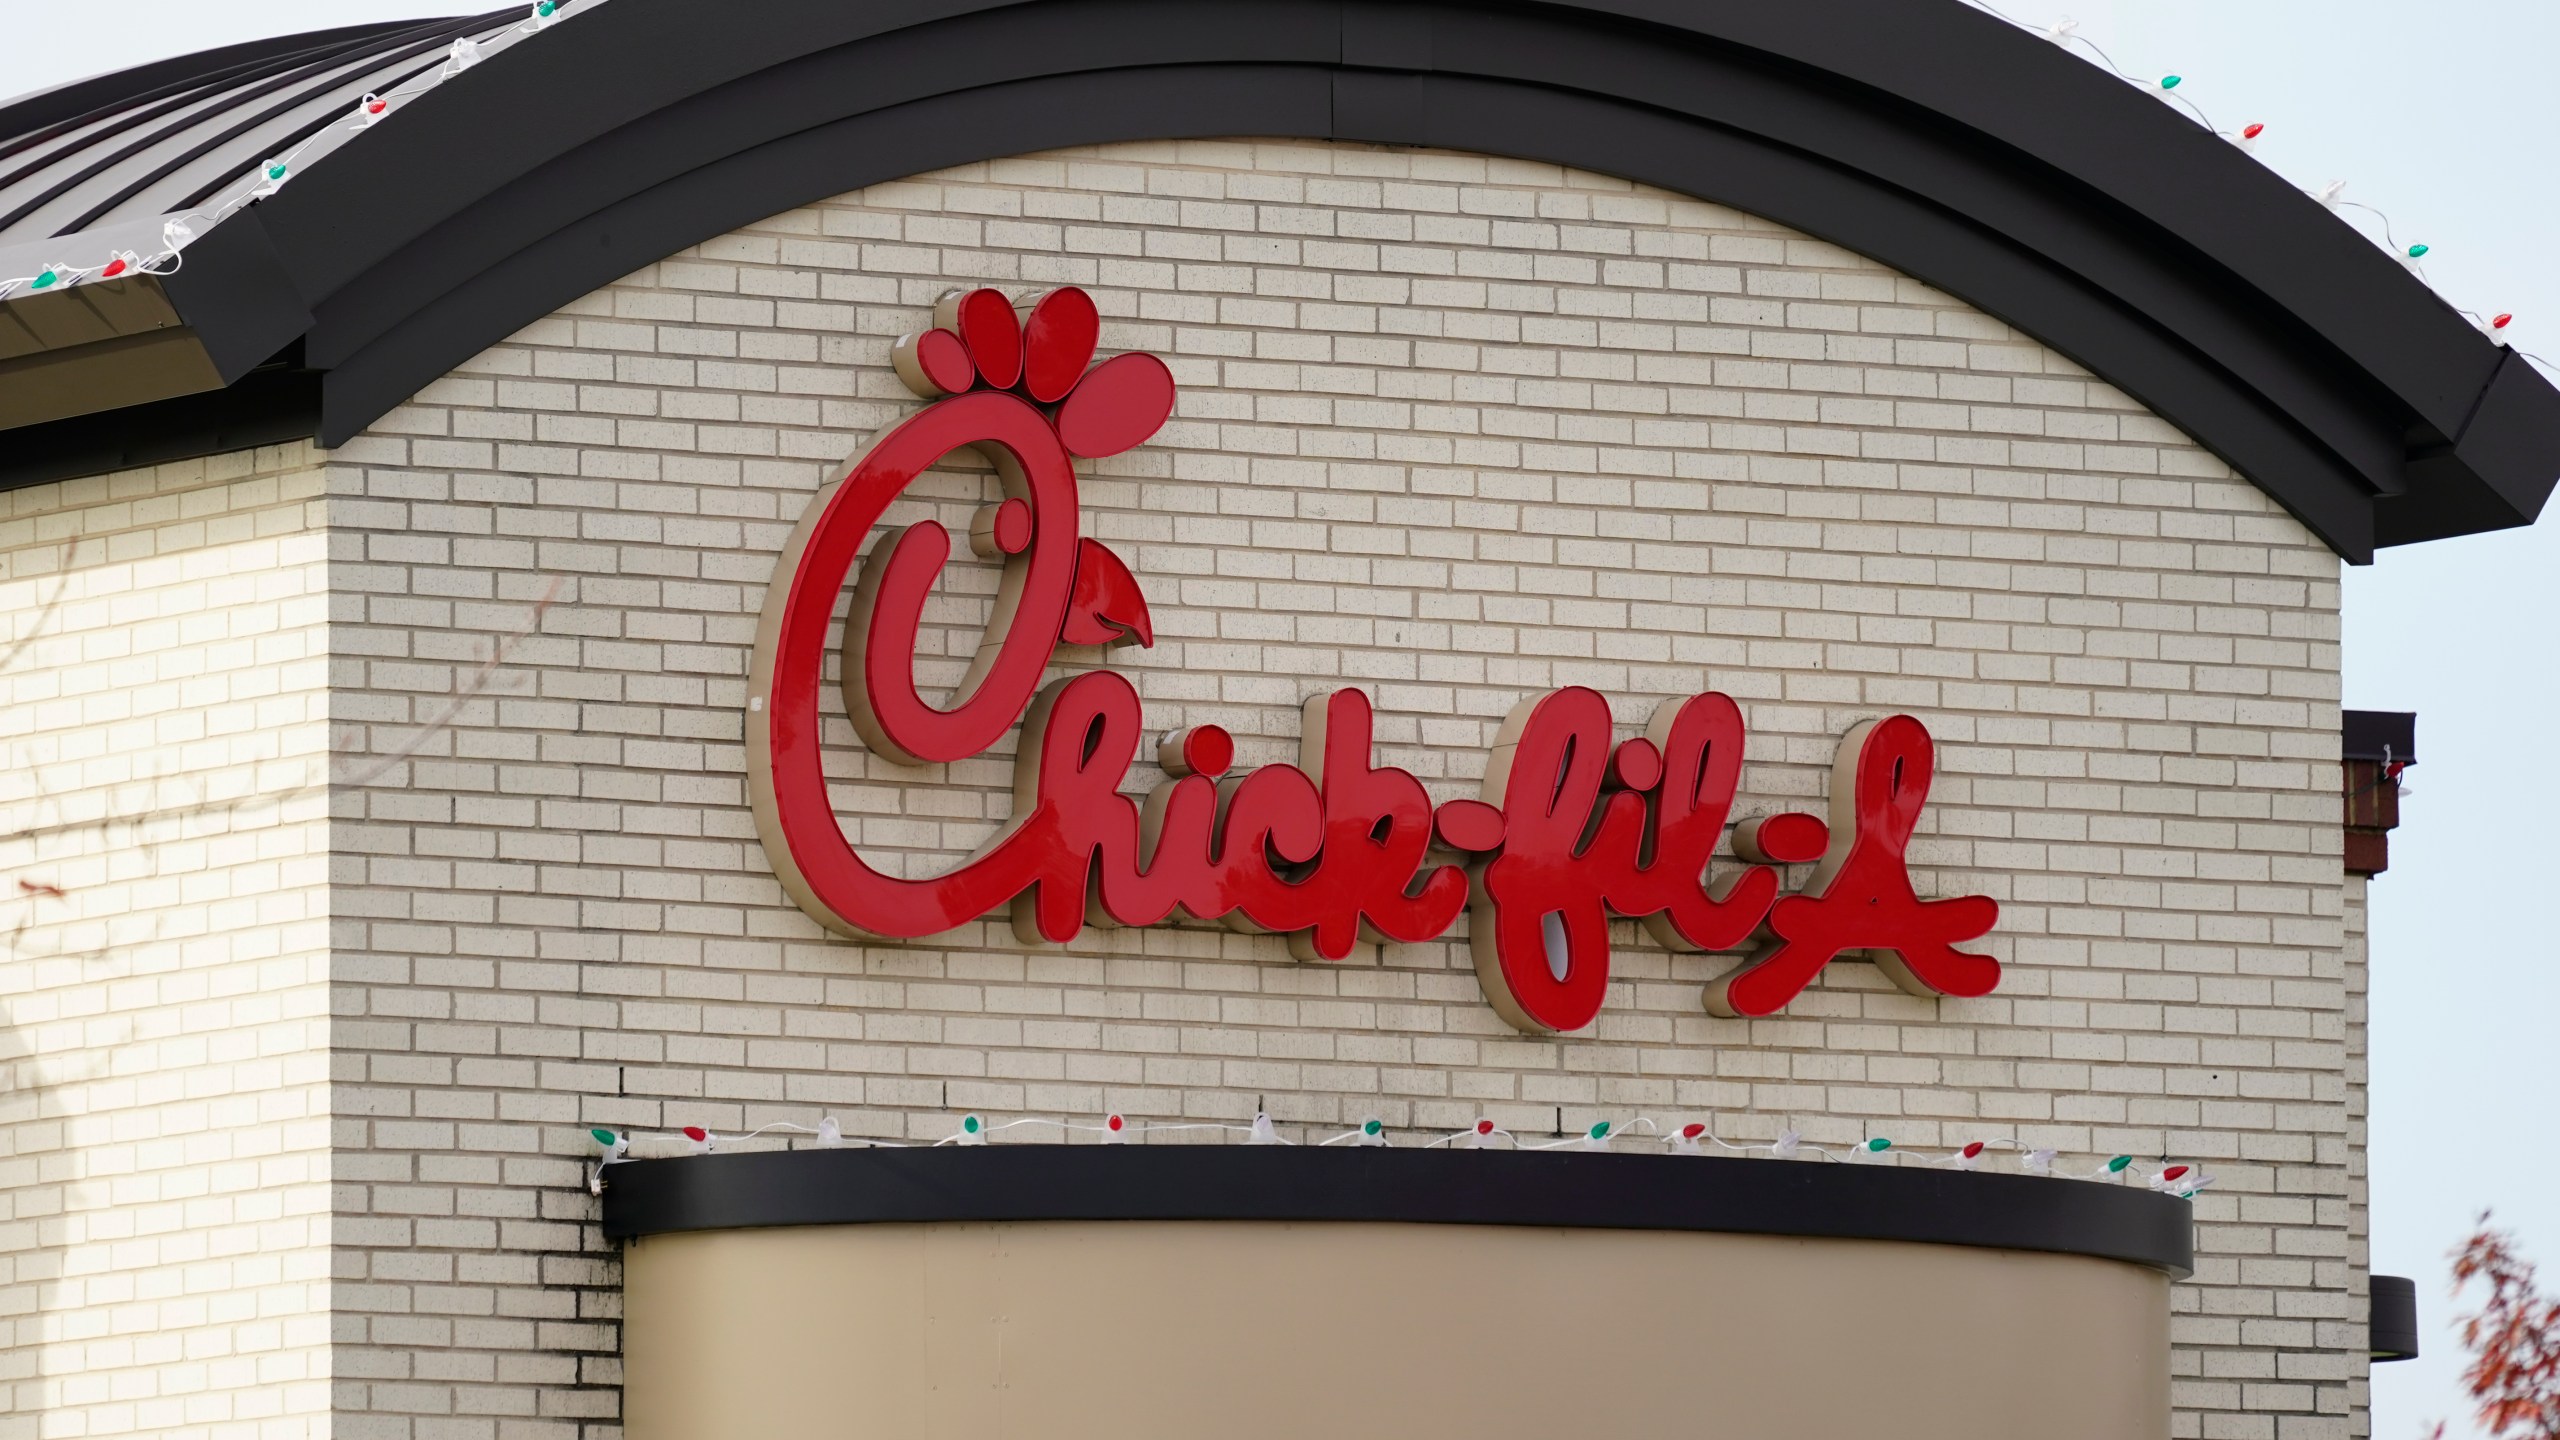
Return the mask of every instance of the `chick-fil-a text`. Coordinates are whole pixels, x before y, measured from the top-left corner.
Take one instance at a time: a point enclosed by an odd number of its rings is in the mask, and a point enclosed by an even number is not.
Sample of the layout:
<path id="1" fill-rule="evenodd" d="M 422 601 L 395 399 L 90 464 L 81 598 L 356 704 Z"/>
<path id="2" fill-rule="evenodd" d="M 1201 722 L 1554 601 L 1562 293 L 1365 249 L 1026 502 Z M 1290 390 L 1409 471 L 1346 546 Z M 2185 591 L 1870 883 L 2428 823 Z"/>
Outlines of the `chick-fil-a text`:
<path id="1" fill-rule="evenodd" d="M 1152 756 L 1168 778 L 1141 799 L 1121 791 L 1147 739 L 1139 698 L 1127 679 L 1104 669 L 1041 685 L 1058 645 L 1153 644 L 1153 623 L 1135 576 L 1113 552 L 1081 533 L 1074 457 L 1114 455 L 1144 442 L 1170 417 L 1176 386 L 1163 362 L 1134 351 L 1092 366 L 1100 318 L 1086 293 L 1067 287 L 1019 307 L 994 289 L 945 296 L 933 328 L 898 343 L 897 373 L 932 404 L 882 434 L 846 476 L 816 497 L 785 550 L 761 620 L 748 714 L 751 790 L 761 837 L 787 890 L 812 917 L 846 935 L 909 939 L 947 931 L 1008 906 L 1024 939 L 1067 943 L 1090 922 L 1142 927 L 1180 916 L 1287 935 L 1302 958 L 1339 961 L 1359 945 L 1443 936 L 1472 903 L 1471 950 L 1489 1002 L 1512 1024 L 1533 1032 L 1582 1030 L 1595 1020 L 1608 990 L 1611 916 L 1639 919 L 1661 944 L 1696 952 L 1755 948 L 1742 966 L 1706 987 L 1705 1004 L 1719 1015 L 1766 1016 L 1789 1003 L 1836 957 L 1863 951 L 1913 994 L 1984 995 L 1999 981 L 1997 961 L 1955 948 L 1990 931 L 1998 914 L 1991 898 L 1920 899 L 1905 862 L 1934 775 L 1934 745 L 1920 721 L 1901 714 L 1859 724 L 1840 743 L 1829 818 L 1779 813 L 1736 825 L 1729 873 L 1709 879 L 1740 783 L 1746 731 L 1739 706 L 1718 692 L 1660 703 L 1644 734 L 1618 742 L 1605 698 L 1578 686 L 1524 699 L 1503 724 L 1478 797 L 1434 803 L 1414 775 L 1374 763 L 1371 701 L 1351 688 L 1306 702 L 1299 763 L 1235 773 L 1233 737 L 1208 724 L 1163 736 Z M 832 610 L 850 579 L 857 597 L 842 634 L 845 711 L 873 752 L 910 765 L 979 756 L 1021 722 L 1011 820 L 969 860 L 935 879 L 902 879 L 873 868 L 851 845 L 829 798 L 820 755 L 820 692 Z M 891 501 L 941 458 L 967 448 L 989 458 L 1005 493 L 971 525 L 970 545 L 1005 568 L 985 642 L 948 707 L 919 695 L 912 668 L 925 601 L 952 545 L 944 526 L 925 520 L 878 544 L 855 578 L 856 556 Z M 1815 865 L 1800 892 L 1781 897 L 1781 865 Z"/>

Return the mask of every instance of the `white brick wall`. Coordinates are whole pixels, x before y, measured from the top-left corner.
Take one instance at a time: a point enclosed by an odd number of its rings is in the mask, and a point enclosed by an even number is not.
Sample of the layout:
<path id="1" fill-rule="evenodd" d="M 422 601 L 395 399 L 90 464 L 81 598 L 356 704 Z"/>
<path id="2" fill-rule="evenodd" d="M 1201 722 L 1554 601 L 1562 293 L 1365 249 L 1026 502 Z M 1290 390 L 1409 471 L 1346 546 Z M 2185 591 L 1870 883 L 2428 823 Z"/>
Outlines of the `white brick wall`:
<path id="1" fill-rule="evenodd" d="M 2223 1180 L 2200 1200 L 2200 1272 L 2177 1290 L 2179 1436 L 2321 1440 L 2361 1433 L 2361 1174 L 2352 1164 L 2347 896 L 2339 874 L 2336 560 L 2298 524 L 2177 432 L 2042 346 L 1910 279 L 1755 219 L 1592 175 L 1461 155 L 1306 144 L 1129 145 L 963 168 L 797 210 L 648 268 L 500 344 L 326 460 L 332 679 L 344 746 L 332 841 L 337 1429 L 361 1440 L 562 1440 L 618 1434 L 617 1275 L 581 1186 L 585 1125 L 744 1127 L 835 1113 L 853 1133 L 939 1138 L 960 1111 L 1241 1120 L 1263 1104 L 1288 1127 L 1457 1128 L 1483 1112 L 1519 1129 L 1713 1113 L 1724 1131 L 1945 1145 L 1977 1137 L 2201 1161 Z M 1380 751 L 1446 796 L 1470 792 L 1495 722 L 1524 693 L 1580 682 L 1607 692 L 1631 731 L 1658 695 L 1727 690 L 1755 731 L 1742 814 L 1813 802 L 1839 732 L 1888 709 L 1920 714 L 1942 743 L 1922 890 L 1997 895 L 2007 983 L 1985 1000 L 1918 1001 L 1847 961 L 1776 1019 L 1712 1020 L 1697 992 L 1730 958 L 1673 956 L 1621 926 L 1611 1004 L 1589 1036 L 1526 1039 L 1484 1004 L 1460 939 L 1309 966 L 1275 940 L 1205 926 L 1090 933 L 1067 951 L 1026 949 L 999 920 L 929 944 L 856 945 L 827 936 L 782 897 L 746 810 L 740 720 L 749 644 L 775 554 L 813 492 L 877 428 L 913 411 L 886 354 L 947 286 L 1084 284 L 1106 312 L 1105 345 L 1165 355 L 1185 387 L 1177 420 L 1151 446 L 1086 470 L 1087 527 L 1130 559 L 1155 612 L 1157 647 L 1114 653 L 1158 725 L 1225 724 L 1247 765 L 1294 758 L 1303 696 L 1351 682 L 1378 700 Z M 839 717 L 831 762 L 856 841 L 910 872 L 961 854 L 1003 817 L 1003 759 L 908 771 L 864 755 Z M 927 681 L 957 678 L 993 574 L 959 562 L 930 618 L 944 628 Z M 893 517 L 964 522 L 990 481 L 962 469 L 931 478 Z"/>
<path id="2" fill-rule="evenodd" d="M 2370 1181 L 2367 1144 L 2369 1117 L 2369 880 L 2352 874 L 2345 879 L 2346 1119 L 2347 1161 L 2343 1196 L 2323 1209 L 2324 1222 L 2330 1210 L 2342 1208 L 2347 1229 L 2348 1287 L 2342 1304 L 2333 1296 L 2320 1297 L 2326 1304 L 2295 1303 L 2316 1311 L 2320 1346 L 2355 1356 L 2369 1355 Z M 2352 1435 L 2369 1435 L 2369 1364 L 2351 1360 L 2346 1369 Z"/>
<path id="3" fill-rule="evenodd" d="M 318 524 L 321 475 L 301 445 L 0 495 L 0 607 L 8 627 L 0 680 L 0 1078 L 0 1318 L 1 1436 L 297 1437 L 326 1434 L 328 1244 L 326 555 Z"/>

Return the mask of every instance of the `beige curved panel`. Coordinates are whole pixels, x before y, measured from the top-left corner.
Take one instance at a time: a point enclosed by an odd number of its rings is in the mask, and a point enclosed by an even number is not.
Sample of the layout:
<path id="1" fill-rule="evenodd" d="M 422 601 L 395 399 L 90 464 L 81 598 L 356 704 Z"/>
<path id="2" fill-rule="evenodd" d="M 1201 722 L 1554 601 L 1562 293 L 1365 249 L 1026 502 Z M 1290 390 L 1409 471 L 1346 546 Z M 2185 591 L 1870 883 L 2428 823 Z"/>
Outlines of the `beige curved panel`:
<path id="1" fill-rule="evenodd" d="M 1331 1440 L 1631 1440 L 1635 1437 L 2161 1440 L 2169 1432 L 2168 1278 L 2151 1270 L 2094 1259 L 1899 1243 L 1678 1233 L 1373 1224 L 1107 1222 L 853 1226 L 680 1234 L 634 1242 L 626 1264 L 626 1434 L 638 1440 Z"/>

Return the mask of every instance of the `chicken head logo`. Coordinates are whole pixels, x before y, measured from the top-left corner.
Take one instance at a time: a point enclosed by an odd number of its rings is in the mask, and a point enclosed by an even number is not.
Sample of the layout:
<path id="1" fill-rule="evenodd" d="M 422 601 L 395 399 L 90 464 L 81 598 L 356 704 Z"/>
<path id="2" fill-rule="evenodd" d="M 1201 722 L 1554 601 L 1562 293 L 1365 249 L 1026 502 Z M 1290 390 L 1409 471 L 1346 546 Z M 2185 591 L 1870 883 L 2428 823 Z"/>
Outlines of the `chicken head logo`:
<path id="1" fill-rule="evenodd" d="M 912 682 L 917 633 L 925 598 L 950 553 L 949 536 L 937 521 L 918 522 L 875 550 L 857 586 L 864 623 L 848 631 L 843 691 L 856 728 L 876 751 L 909 763 L 952 761 L 981 753 L 1021 718 L 1057 645 L 1153 644 L 1152 620 L 1134 579 L 1116 554 L 1079 532 L 1080 510 L 1072 456 L 1099 458 L 1131 449 L 1151 437 L 1171 414 L 1176 389 L 1168 368 L 1155 356 L 1132 352 L 1091 368 L 1100 321 L 1084 291 L 1065 287 L 1019 312 L 999 291 L 985 289 L 945 297 L 935 327 L 901 341 L 893 354 L 898 375 L 932 405 L 883 435 L 831 496 L 822 498 L 795 539 L 794 592 L 808 591 L 817 609 L 780 616 L 782 645 L 810 641 L 792 626 L 822 627 L 847 560 L 893 497 L 955 449 L 974 448 L 995 465 L 1006 497 L 976 516 L 969 542 L 982 558 L 1006 557 L 1004 578 L 984 646 L 957 691 L 962 703 L 945 711 L 926 704 Z"/>
<path id="2" fill-rule="evenodd" d="M 1472 899 L 1475 966 L 1496 1011 L 1531 1033 L 1581 1029 L 1597 1018 L 1610 979 L 1610 916 L 1638 919 L 1666 946 L 1758 952 L 1703 997 L 1719 1015 L 1773 1014 L 1839 955 L 1864 952 L 1914 994 L 1983 995 L 1998 982 L 1997 962 L 1953 948 L 1990 930 L 1998 909 L 1991 899 L 1920 900 L 1904 865 L 1934 771 L 1929 734 L 1907 715 L 1860 724 L 1842 745 L 1831 817 L 1762 815 L 1735 830 L 1731 872 L 1708 884 L 1739 784 L 1745 738 L 1739 706 L 1719 692 L 1663 701 L 1647 734 L 1619 742 L 1605 698 L 1577 686 L 1522 700 L 1500 735 L 1478 797 L 1433 802 L 1418 778 L 1373 762 L 1371 702 L 1351 687 L 1306 701 L 1299 762 L 1232 775 L 1233 737 L 1209 724 L 1164 736 L 1153 753 L 1168 777 L 1141 801 L 1120 792 L 1144 737 L 1137 691 L 1108 669 L 1041 684 L 1058 646 L 1153 645 L 1153 621 L 1134 577 L 1114 553 L 1081 533 L 1074 458 L 1114 455 L 1147 441 L 1171 415 L 1176 385 L 1162 361 L 1138 352 L 1092 364 L 1100 327 L 1092 299 L 1069 287 L 1020 307 L 989 289 L 945 296 L 932 327 L 895 347 L 896 373 L 930 405 L 882 434 L 844 477 L 815 497 L 785 550 L 762 617 L 749 694 L 749 779 L 760 836 L 788 893 L 821 924 L 853 937 L 922 938 L 1009 906 L 1023 939 L 1065 943 L 1089 923 L 1152 925 L 1177 915 L 1288 936 L 1303 959 L 1341 961 L 1361 942 L 1422 941 L 1445 933 Z M 980 756 L 1020 721 L 1012 819 L 976 854 L 942 876 L 910 881 L 877 871 L 853 848 L 828 795 L 819 746 L 821 679 L 833 606 L 851 578 L 856 592 L 842 641 L 845 712 L 872 752 L 911 765 Z M 945 527 L 928 519 L 882 540 L 852 578 L 861 547 L 892 501 L 946 455 L 973 448 L 995 466 L 1004 496 L 974 517 L 969 544 L 1005 567 L 985 641 L 946 705 L 926 700 L 912 673 L 923 609 L 952 546 Z M 1819 862 L 1807 886 L 1781 899 L 1779 866 Z"/>

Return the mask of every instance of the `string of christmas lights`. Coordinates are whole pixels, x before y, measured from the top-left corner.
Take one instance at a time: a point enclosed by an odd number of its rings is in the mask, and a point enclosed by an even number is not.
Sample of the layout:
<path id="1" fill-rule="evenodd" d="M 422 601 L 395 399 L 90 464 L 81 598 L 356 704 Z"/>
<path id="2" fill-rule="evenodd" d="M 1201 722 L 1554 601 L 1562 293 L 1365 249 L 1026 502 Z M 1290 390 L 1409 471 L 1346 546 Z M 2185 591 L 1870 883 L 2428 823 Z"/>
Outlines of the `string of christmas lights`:
<path id="1" fill-rule="evenodd" d="M 2256 121 L 2234 130 L 2223 130 L 2183 88 L 2186 77 L 2175 73 L 2152 76 L 2125 70 L 2096 42 L 2079 31 L 2079 22 L 2066 16 L 2051 25 L 2038 25 L 2009 14 L 1987 0 L 1965 0 L 1966 4 L 2015 27 L 2040 35 L 2073 54 L 2075 47 L 2120 80 L 2153 93 L 2185 113 L 2204 128 L 2253 155 L 2268 126 Z M 2433 247 L 2425 243 L 2403 243 L 2387 214 L 2377 207 L 2344 197 L 2348 182 L 2340 178 L 2317 188 L 2295 186 L 2334 212 L 2353 210 L 2375 218 L 2383 232 L 2379 243 L 2430 286 L 2422 263 Z M 2503 311 L 2487 315 L 2458 305 L 2453 307 L 2498 345 L 2509 345 L 2513 313 Z M 2517 351 L 2524 358 L 2550 370 L 2552 363 L 2530 352 Z"/>
<path id="2" fill-rule="evenodd" d="M 275 193 L 292 177 L 303 154 L 324 139 L 366 129 L 383 119 L 395 101 L 404 101 L 464 72 L 484 59 L 489 47 L 466 35 L 455 39 L 444 63 L 383 94 L 366 93 L 346 122 L 317 130 L 290 151 L 261 165 L 230 200 L 170 217 L 164 229 L 165 251 L 145 259 L 128 250 L 114 252 L 92 266 L 50 263 L 34 275 L 0 279 L 0 302 L 24 287 L 32 293 L 135 274 L 171 274 L 186 243 L 247 204 Z M 2224 131 L 2184 89 L 2185 77 L 2174 73 L 2152 76 L 2127 71 L 2068 17 L 2043 26 L 2014 17 L 1986 0 L 1964 2 L 2014 27 L 2041 35 L 2068 51 L 2077 46 L 2120 80 L 2154 92 L 2208 130 L 2253 154 L 2267 127 L 2262 121 Z M 2347 182 L 2337 179 L 2317 189 L 2298 187 L 2333 211 L 2358 211 L 2376 218 L 2383 232 L 2381 243 L 2424 281 L 2423 259 L 2432 251 L 2427 243 L 2402 244 L 2388 215 L 2379 208 L 2343 197 Z M 572 0 L 538 0 L 525 20 L 489 43 L 493 47 L 549 28 L 561 19 Z M 2499 345 L 2509 344 L 2510 311 L 2486 315 L 2457 305 L 2457 310 Z M 2520 351 L 2521 356 L 2548 369 L 2555 367 L 2538 355 Z"/>
<path id="3" fill-rule="evenodd" d="M 115 279 L 137 274 L 159 276 L 175 273 L 180 267 L 179 241 L 171 240 L 168 249 L 145 260 L 131 249 L 117 250 L 97 266 L 85 268 L 73 267 L 58 262 L 46 265 L 33 276 L 0 279 L 0 300 L 4 300 L 24 285 L 31 293 L 70 287 L 88 279 Z M 191 231 L 173 221 L 164 228 L 164 240 L 173 234 L 191 235 Z"/>
<path id="4" fill-rule="evenodd" d="M 1688 1121 L 1666 1129 L 1649 1117 L 1597 1121 L 1578 1134 L 1534 1144 L 1484 1117 L 1466 1130 L 1440 1135 L 1419 1148 L 1608 1151 L 1621 1139 L 1651 1141 L 1673 1154 L 1704 1155 L 1709 1147 L 1738 1154 L 1763 1154 L 1789 1160 L 1811 1157 L 1830 1163 L 1856 1163 L 1874 1158 L 1975 1172 L 1993 1149 L 2019 1152 L 2021 1173 L 2049 1178 L 2126 1183 L 2135 1175 L 2133 1156 L 2116 1155 L 2085 1171 L 2057 1168 L 2060 1151 L 2000 1138 L 1973 1141 L 1940 1156 L 1898 1147 L 1887 1137 L 1872 1137 L 1840 1151 L 1807 1143 L 1791 1122 L 1772 1142 L 1728 1141 L 1703 1121 Z M 777 1121 L 740 1135 L 721 1137 L 698 1125 L 678 1130 L 687 1154 L 714 1154 L 724 1141 L 734 1146 L 773 1134 L 811 1137 L 816 1148 L 932 1148 L 987 1145 L 995 1134 L 1028 1126 L 1099 1135 L 1103 1144 L 1126 1144 L 1141 1134 L 1211 1131 L 1243 1135 L 1247 1145 L 1289 1145 L 1267 1114 L 1257 1114 L 1248 1126 L 1216 1122 L 1134 1123 L 1114 1112 L 1093 1125 L 1046 1117 L 1024 1117 L 993 1125 L 975 1111 L 960 1116 L 952 1134 L 933 1141 L 905 1142 L 844 1135 L 835 1116 L 824 1117 L 816 1127 Z M 2190 1200 L 2217 1181 L 2196 1166 L 2166 1162 L 2143 1178 L 2150 1189 Z M 587 1132 L 603 1153 L 590 1178 L 590 1190 L 601 1194 L 604 1168 L 629 1158 L 632 1134 L 598 1126 Z M 1354 1128 L 1311 1143 L 1313 1147 L 1390 1147 L 1388 1126 L 1372 1116 Z"/>
<path id="5" fill-rule="evenodd" d="M 86 266 L 54 261 L 30 276 L 0 277 L 0 302 L 16 294 L 22 287 L 30 293 L 67 289 L 86 282 L 124 278 L 132 274 L 167 275 L 178 270 L 181 253 L 188 243 L 254 201 L 273 195 L 300 172 L 296 167 L 311 147 L 378 124 L 398 102 L 404 103 L 479 63 L 491 49 L 557 24 L 572 0 L 538 0 L 525 19 L 485 45 L 469 36 L 455 38 L 444 61 L 387 92 L 363 94 L 350 116 L 314 130 L 286 153 L 268 159 L 236 183 L 229 198 L 166 217 L 162 234 L 163 250 L 145 259 L 129 249 L 111 252 L 106 258 Z M 603 0 L 584 0 L 590 8 Z"/>

